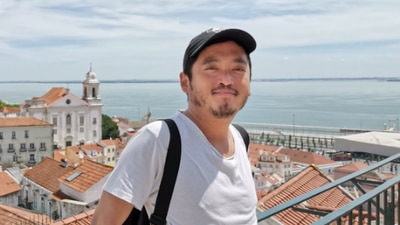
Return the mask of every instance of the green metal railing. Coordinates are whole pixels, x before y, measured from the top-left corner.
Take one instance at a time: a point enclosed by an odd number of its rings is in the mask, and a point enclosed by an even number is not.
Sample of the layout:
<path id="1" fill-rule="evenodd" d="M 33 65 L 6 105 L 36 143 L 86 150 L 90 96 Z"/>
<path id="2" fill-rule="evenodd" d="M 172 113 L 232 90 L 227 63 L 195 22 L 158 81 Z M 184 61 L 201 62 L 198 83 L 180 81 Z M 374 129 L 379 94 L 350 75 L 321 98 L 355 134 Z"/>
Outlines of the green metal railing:
<path id="1" fill-rule="evenodd" d="M 333 224 L 341 225 L 345 219 L 347 224 L 378 224 L 389 225 L 400 224 L 400 207 L 397 206 L 400 201 L 399 189 L 400 191 L 400 175 L 395 176 L 391 179 L 383 182 L 379 182 L 361 179 L 359 177 L 369 172 L 377 169 L 388 163 L 400 158 L 400 152 L 364 169 L 341 178 L 312 191 L 295 198 L 284 203 L 257 214 L 258 222 L 261 222 L 273 216 L 290 208 L 294 210 L 300 210 L 303 212 L 316 214 L 322 217 L 312 225 Z M 347 182 L 351 182 L 364 194 L 346 205 L 332 212 L 328 212 L 300 209 L 295 206 L 303 202 L 318 195 Z M 373 190 L 366 192 L 361 184 L 365 183 L 376 186 Z M 356 223 L 352 222 L 355 220 L 359 221 Z"/>

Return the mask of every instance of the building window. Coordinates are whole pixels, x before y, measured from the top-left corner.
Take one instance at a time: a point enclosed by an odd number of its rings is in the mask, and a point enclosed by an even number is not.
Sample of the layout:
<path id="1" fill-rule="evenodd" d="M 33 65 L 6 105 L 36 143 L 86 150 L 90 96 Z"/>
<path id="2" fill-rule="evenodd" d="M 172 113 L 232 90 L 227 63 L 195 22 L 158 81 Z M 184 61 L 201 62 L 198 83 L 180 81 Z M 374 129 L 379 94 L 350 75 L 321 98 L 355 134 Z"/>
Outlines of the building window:
<path id="1" fill-rule="evenodd" d="M 20 147 L 20 151 L 23 152 L 27 151 L 26 150 L 26 146 L 25 143 L 21 143 Z"/>
<path id="2" fill-rule="evenodd" d="M 66 133 L 69 134 L 71 133 L 71 128 L 67 128 Z"/>
<path id="3" fill-rule="evenodd" d="M 16 132 L 14 131 L 12 131 L 12 139 L 16 139 Z"/>
<path id="4" fill-rule="evenodd" d="M 15 153 L 13 156 L 13 162 L 18 162 L 18 157 Z"/>
<path id="5" fill-rule="evenodd" d="M 13 144 L 9 144 L 8 152 L 14 152 L 15 150 L 14 149 L 14 145 Z"/>
<path id="6" fill-rule="evenodd" d="M 41 197 L 41 206 L 40 211 L 42 211 L 46 214 L 47 214 L 46 211 L 45 205 L 45 201 L 43 197 Z"/>
<path id="7" fill-rule="evenodd" d="M 57 126 L 58 122 L 57 124 L 57 117 L 53 117 L 52 120 L 53 126 Z"/>
<path id="8" fill-rule="evenodd" d="M 34 154 L 30 154 L 30 159 L 29 157 L 28 165 L 32 166 L 36 164 L 36 163 L 35 159 Z"/>
<path id="9" fill-rule="evenodd" d="M 93 137 L 97 137 L 97 133 L 96 130 L 93 130 Z"/>
<path id="10" fill-rule="evenodd" d="M 69 126 L 71 125 L 71 115 L 68 114 L 66 117 L 66 125 Z"/>
<path id="11" fill-rule="evenodd" d="M 80 116 L 79 122 L 80 126 L 84 126 L 84 117 L 85 116 L 81 115 Z"/>
<path id="12" fill-rule="evenodd" d="M 0 140 L 4 139 L 3 138 L 3 132 L 0 132 Z"/>
<path id="13" fill-rule="evenodd" d="M 80 133 L 84 133 L 84 127 L 80 127 Z"/>
<path id="14" fill-rule="evenodd" d="M 25 130 L 25 138 L 29 138 L 29 131 L 27 130 Z"/>
<path id="15" fill-rule="evenodd" d="M 36 150 L 35 147 L 34 143 L 30 143 L 29 151 L 35 151 Z"/>
<path id="16" fill-rule="evenodd" d="M 0 153 L 2 153 L 2 148 L 0 143 Z"/>
<path id="17" fill-rule="evenodd" d="M 57 129 L 53 129 L 53 135 L 56 135 L 57 133 Z"/>
<path id="18" fill-rule="evenodd" d="M 93 118 L 93 123 L 92 121 L 93 125 L 95 125 L 97 124 L 97 118 Z"/>
<path id="19" fill-rule="evenodd" d="M 38 208 L 37 202 L 37 199 L 39 194 L 39 190 L 37 189 L 35 190 L 34 191 L 33 204 L 33 208 L 37 208 L 36 209 Z"/>
<path id="20" fill-rule="evenodd" d="M 46 149 L 45 142 L 41 142 L 40 145 L 40 151 L 46 151 Z"/>

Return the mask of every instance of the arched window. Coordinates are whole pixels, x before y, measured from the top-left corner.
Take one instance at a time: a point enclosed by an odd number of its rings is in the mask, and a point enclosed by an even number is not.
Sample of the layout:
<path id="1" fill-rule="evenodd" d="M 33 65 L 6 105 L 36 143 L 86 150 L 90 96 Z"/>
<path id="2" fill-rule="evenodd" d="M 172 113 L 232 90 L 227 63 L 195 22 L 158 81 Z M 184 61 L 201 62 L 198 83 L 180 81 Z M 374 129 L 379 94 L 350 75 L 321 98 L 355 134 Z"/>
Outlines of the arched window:
<path id="1" fill-rule="evenodd" d="M 96 96 L 96 89 L 94 88 L 92 88 L 92 97 L 95 98 Z"/>
<path id="2" fill-rule="evenodd" d="M 66 125 L 68 126 L 69 125 L 70 127 L 71 123 L 71 115 L 68 114 L 66 117 Z"/>

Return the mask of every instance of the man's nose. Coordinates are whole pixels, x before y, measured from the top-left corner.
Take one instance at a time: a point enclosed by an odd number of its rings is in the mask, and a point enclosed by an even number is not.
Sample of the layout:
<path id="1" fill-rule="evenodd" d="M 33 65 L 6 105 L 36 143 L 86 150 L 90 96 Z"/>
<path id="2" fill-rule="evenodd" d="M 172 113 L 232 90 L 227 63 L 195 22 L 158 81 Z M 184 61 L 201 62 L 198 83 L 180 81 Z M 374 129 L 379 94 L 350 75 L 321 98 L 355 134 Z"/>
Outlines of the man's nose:
<path id="1" fill-rule="evenodd" d="M 223 70 L 219 76 L 219 82 L 222 84 L 227 85 L 225 86 L 230 85 L 234 82 L 234 78 L 231 71 L 227 70 Z"/>

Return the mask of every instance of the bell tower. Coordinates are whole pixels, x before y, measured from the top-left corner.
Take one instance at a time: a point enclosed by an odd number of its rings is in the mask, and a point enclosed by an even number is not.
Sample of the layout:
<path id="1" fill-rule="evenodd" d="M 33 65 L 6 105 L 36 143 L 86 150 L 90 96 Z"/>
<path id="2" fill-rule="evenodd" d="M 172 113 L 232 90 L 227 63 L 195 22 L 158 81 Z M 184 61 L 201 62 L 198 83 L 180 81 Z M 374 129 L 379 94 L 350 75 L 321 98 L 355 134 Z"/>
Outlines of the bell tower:
<path id="1" fill-rule="evenodd" d="M 99 105 L 103 104 L 101 102 L 100 91 L 99 89 L 100 83 L 97 79 L 96 75 L 97 74 L 92 71 L 92 62 L 90 65 L 90 69 L 86 74 L 86 78 L 83 82 L 83 92 L 82 99 L 86 101 L 91 105 Z"/>

